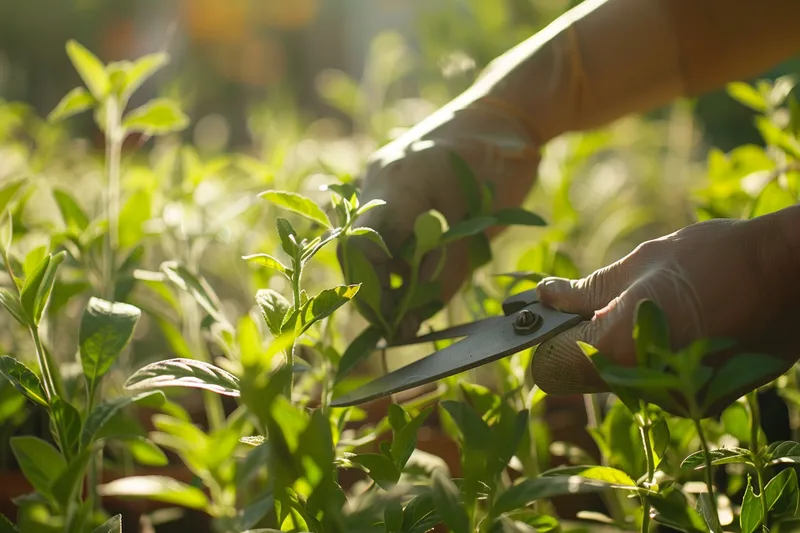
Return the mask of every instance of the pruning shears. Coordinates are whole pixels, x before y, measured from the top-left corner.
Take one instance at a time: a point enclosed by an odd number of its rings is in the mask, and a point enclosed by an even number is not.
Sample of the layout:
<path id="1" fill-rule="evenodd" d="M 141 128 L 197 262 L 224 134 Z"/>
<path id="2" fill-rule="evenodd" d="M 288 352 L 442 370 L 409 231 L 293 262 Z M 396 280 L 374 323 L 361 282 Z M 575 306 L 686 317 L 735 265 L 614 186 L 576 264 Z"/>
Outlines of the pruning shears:
<path id="1" fill-rule="evenodd" d="M 578 324 L 582 319 L 579 315 L 561 312 L 540 303 L 535 288 L 511 296 L 502 302 L 503 315 L 489 317 L 419 336 L 410 340 L 390 344 L 388 347 L 404 346 L 457 338 L 462 339 L 417 361 L 386 374 L 354 390 L 333 399 L 330 406 L 341 407 L 359 404 L 433 382 L 514 354 L 537 345 Z"/>

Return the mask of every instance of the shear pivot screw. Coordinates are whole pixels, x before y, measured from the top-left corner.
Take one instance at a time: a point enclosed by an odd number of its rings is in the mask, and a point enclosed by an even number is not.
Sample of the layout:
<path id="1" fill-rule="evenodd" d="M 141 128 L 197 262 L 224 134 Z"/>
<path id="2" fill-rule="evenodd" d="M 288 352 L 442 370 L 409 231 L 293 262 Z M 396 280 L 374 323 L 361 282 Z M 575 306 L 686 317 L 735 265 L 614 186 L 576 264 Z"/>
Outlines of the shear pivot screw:
<path id="1" fill-rule="evenodd" d="M 540 315 L 529 310 L 525 309 L 518 312 L 515 318 L 514 325 L 515 332 L 519 334 L 528 334 L 538 330 L 542 323 L 543 319 Z"/>

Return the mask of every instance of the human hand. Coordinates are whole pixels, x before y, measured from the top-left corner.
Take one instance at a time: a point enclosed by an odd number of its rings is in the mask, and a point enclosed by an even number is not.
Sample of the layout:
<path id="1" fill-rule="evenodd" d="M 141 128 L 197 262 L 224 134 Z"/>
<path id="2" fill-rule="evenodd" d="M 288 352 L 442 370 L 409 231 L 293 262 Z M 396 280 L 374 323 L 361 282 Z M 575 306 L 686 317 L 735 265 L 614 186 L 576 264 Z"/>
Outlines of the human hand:
<path id="1" fill-rule="evenodd" d="M 362 252 L 374 268 L 381 286 L 381 315 L 390 319 L 396 315 L 404 291 L 390 288 L 391 273 L 399 274 L 406 283 L 410 277 L 410 267 L 398 253 L 413 234 L 415 221 L 419 215 L 432 209 L 440 212 L 452 226 L 468 214 L 468 201 L 460 186 L 456 171 L 452 165 L 451 152 L 461 157 L 469 166 L 479 182 L 491 184 L 494 190 L 494 210 L 515 207 L 521 204 L 533 183 L 539 160 L 538 147 L 521 122 L 502 108 L 480 101 L 462 105 L 456 101 L 402 136 L 379 150 L 370 159 L 361 190 L 361 204 L 374 199 L 384 200 L 386 204 L 363 214 L 355 223 L 356 227 L 370 227 L 381 235 L 392 254 L 392 259 L 375 243 L 364 238 L 352 238 L 347 242 Z M 441 251 L 428 253 L 419 267 L 419 282 L 436 280 L 440 282 L 439 300 L 445 303 L 455 294 L 469 274 L 466 243 L 462 240 L 445 246 L 444 266 L 438 269 Z M 420 324 L 420 315 L 412 311 L 403 316 L 395 331 L 395 339 L 415 334 Z M 360 309 L 374 324 L 378 322 L 370 310 L 361 305 Z M 488 235 L 494 236 L 500 228 L 489 228 Z"/>
<path id="2" fill-rule="evenodd" d="M 540 301 L 557 309 L 582 315 L 587 321 L 541 345 L 535 353 L 532 365 L 533 379 L 544 391 L 553 394 L 596 393 L 610 390 L 575 341 L 582 341 L 591 345 L 615 364 L 633 366 L 636 360 L 632 331 L 636 306 L 643 299 L 651 300 L 662 309 L 668 321 L 673 349 L 678 350 L 701 338 L 725 338 L 738 342 L 732 350 L 713 355 L 705 363 L 717 369 L 732 355 L 743 351 L 773 355 L 783 361 L 783 367 L 773 375 L 760 377 L 716 403 L 712 410 L 777 377 L 800 358 L 796 339 L 797 307 L 794 302 L 797 283 L 791 256 L 793 248 L 775 222 L 775 217 L 762 217 L 747 221 L 720 219 L 698 223 L 661 238 L 646 242 L 622 259 L 579 280 L 547 278 L 538 285 Z"/>

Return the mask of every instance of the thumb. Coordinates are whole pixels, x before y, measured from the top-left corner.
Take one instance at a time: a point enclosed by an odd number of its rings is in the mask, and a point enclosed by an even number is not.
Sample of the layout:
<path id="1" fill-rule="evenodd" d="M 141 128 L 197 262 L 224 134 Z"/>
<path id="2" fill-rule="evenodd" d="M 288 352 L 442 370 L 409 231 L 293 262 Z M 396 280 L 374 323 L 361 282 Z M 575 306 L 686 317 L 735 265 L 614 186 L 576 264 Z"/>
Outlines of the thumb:
<path id="1" fill-rule="evenodd" d="M 594 272 L 587 277 L 575 280 L 553 277 L 543 279 L 537 286 L 537 292 L 541 302 L 560 311 L 578 314 L 587 319 L 592 318 L 595 312 L 605 307 L 624 290 L 628 267 L 622 260 Z"/>

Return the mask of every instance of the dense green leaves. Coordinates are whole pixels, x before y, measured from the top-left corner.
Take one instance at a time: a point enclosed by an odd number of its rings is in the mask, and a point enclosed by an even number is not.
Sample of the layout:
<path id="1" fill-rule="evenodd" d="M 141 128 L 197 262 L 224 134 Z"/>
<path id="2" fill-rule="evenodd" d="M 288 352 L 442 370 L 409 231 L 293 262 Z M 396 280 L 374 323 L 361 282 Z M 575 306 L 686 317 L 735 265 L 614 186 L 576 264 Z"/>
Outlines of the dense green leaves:
<path id="1" fill-rule="evenodd" d="M 709 385 L 705 400 L 705 405 L 711 405 L 727 397 L 731 400 L 736 399 L 730 396 L 735 393 L 741 394 L 747 391 L 747 388 L 761 384 L 769 378 L 776 377 L 785 370 L 786 366 L 784 362 L 778 358 L 763 354 L 742 353 L 735 356 L 725 363 L 715 374 Z"/>
<path id="2" fill-rule="evenodd" d="M 434 501 L 437 511 L 450 531 L 454 533 L 468 533 L 470 530 L 470 521 L 461 501 L 461 497 L 457 487 L 450 478 L 437 469 L 432 476 L 432 492 Z"/>
<path id="3" fill-rule="evenodd" d="M 183 387 L 204 389 L 223 395 L 239 397 L 239 379 L 229 372 L 213 365 L 200 361 L 188 359 L 171 359 L 153 363 L 142 368 L 129 377 L 125 384 L 126 389 L 137 390 L 158 389 L 166 387 Z"/>
<path id="4" fill-rule="evenodd" d="M 111 302 L 93 297 L 89 302 L 81 320 L 79 336 L 80 357 L 84 373 L 89 384 L 90 391 L 94 391 L 99 381 L 109 370 L 130 340 L 141 315 L 141 311 L 133 305 L 117 302 Z"/>

